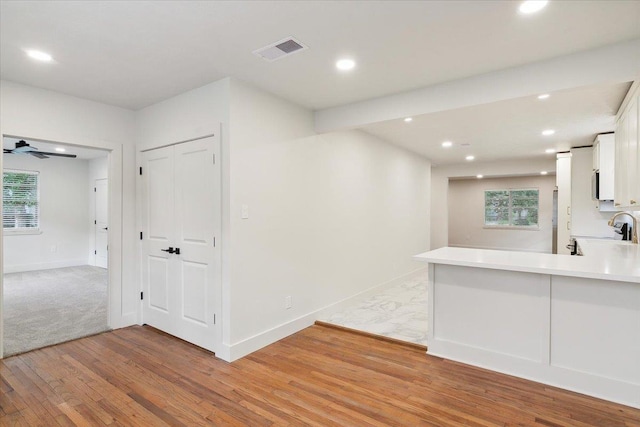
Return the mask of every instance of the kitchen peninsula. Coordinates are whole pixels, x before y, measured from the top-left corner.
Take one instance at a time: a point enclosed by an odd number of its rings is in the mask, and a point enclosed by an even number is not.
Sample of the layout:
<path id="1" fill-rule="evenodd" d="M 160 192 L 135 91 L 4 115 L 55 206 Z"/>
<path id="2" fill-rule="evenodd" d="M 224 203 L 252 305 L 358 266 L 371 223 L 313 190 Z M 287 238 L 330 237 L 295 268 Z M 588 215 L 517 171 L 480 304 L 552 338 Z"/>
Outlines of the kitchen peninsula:
<path id="1" fill-rule="evenodd" d="M 575 256 L 447 247 L 417 255 L 413 258 L 429 263 L 429 330 L 427 344 L 429 354 L 509 374 L 640 408 L 640 245 L 620 241 L 581 239 L 578 244 L 584 256 Z"/>

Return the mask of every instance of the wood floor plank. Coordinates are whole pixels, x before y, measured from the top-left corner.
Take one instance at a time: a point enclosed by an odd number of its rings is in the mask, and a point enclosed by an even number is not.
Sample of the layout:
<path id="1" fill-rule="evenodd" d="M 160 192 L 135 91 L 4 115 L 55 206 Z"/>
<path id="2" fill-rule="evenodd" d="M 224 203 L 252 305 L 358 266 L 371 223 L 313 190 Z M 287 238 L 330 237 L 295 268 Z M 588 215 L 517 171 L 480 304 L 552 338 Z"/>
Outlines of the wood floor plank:
<path id="1" fill-rule="evenodd" d="M 213 354 L 148 327 L 136 326 L 106 333 L 11 357 L 0 362 L 0 425 L 60 425 L 159 426 L 163 425 L 266 426 L 473 426 L 484 427 L 508 425 L 567 426 L 640 426 L 640 410 L 431 356 L 417 349 L 321 326 L 313 326 L 231 364 L 216 359 Z"/>

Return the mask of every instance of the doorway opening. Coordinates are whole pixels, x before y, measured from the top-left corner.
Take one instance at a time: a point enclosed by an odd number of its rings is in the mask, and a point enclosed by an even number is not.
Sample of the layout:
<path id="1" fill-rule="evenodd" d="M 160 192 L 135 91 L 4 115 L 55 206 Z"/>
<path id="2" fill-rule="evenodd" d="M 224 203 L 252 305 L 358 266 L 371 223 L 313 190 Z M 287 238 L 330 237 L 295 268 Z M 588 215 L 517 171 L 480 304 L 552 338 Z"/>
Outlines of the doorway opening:
<path id="1" fill-rule="evenodd" d="M 4 357 L 102 332 L 108 330 L 108 290 L 109 284 L 108 261 L 108 178 L 109 151 L 38 140 L 3 136 L 3 282 L 2 291 L 3 341 Z"/>

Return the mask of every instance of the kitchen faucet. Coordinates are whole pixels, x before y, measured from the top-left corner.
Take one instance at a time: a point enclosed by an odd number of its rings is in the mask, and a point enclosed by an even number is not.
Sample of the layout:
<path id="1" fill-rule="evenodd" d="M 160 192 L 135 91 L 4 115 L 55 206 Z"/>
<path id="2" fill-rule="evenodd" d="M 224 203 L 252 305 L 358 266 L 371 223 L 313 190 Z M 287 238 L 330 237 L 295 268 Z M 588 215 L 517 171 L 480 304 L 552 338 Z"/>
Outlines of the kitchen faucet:
<path id="1" fill-rule="evenodd" d="M 614 225 L 614 220 L 619 216 L 623 215 L 627 215 L 632 218 L 633 227 L 632 234 L 632 243 L 638 244 L 638 235 L 637 220 L 635 216 L 629 212 L 623 211 L 625 212 L 619 212 L 612 216 L 608 222 L 609 227 Z"/>

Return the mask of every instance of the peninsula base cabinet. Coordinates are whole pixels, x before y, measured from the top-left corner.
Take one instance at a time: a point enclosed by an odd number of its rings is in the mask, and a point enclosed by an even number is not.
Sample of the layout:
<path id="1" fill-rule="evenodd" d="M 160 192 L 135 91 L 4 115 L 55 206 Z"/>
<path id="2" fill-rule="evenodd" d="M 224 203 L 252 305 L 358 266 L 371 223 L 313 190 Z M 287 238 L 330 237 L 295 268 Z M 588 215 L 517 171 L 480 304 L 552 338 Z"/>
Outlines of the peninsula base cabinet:
<path id="1" fill-rule="evenodd" d="M 640 118 L 640 84 L 636 83 L 632 87 L 627 98 L 628 101 L 621 111 L 616 122 L 615 143 L 615 174 L 614 207 L 619 209 L 640 210 L 640 150 L 639 146 L 640 130 L 639 126 Z"/>
<path id="2" fill-rule="evenodd" d="M 429 315 L 428 354 L 505 373 L 639 408 L 640 404 L 640 283 L 596 279 L 431 263 L 429 267 Z"/>

